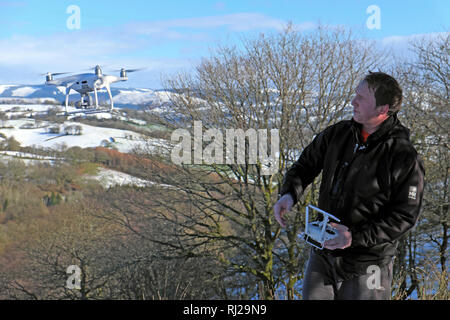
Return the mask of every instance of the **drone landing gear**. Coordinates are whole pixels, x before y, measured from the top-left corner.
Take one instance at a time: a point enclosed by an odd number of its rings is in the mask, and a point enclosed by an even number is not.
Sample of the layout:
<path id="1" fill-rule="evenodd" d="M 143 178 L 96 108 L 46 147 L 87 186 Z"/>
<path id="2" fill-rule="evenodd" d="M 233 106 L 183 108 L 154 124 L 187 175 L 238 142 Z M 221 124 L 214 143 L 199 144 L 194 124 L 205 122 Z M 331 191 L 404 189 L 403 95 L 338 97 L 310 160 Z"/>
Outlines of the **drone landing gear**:
<path id="1" fill-rule="evenodd" d="M 106 85 L 105 87 L 108 93 L 110 99 L 110 103 L 111 107 L 110 111 L 112 111 L 114 107 L 113 102 L 113 100 L 111 90 L 109 85 Z"/>

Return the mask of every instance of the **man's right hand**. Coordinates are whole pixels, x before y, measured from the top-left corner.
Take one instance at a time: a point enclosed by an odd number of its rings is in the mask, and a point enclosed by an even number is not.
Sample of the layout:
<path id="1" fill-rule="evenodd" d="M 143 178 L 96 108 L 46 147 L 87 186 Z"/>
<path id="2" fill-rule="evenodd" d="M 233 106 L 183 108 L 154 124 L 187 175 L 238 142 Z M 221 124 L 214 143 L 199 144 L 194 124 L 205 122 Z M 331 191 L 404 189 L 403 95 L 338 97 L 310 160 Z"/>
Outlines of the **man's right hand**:
<path id="1" fill-rule="evenodd" d="M 283 217 L 286 212 L 290 211 L 294 203 L 292 196 L 288 193 L 284 195 L 275 203 L 274 208 L 274 214 L 275 218 L 279 224 L 283 227 L 286 227 L 286 221 Z"/>

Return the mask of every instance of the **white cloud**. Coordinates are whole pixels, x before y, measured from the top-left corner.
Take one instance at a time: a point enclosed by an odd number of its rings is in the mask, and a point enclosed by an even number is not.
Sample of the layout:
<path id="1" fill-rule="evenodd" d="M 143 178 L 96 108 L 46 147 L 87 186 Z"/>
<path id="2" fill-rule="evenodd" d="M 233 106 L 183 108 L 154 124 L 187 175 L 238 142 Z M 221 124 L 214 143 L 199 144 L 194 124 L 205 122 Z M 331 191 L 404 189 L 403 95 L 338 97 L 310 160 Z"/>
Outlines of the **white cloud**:
<path id="1" fill-rule="evenodd" d="M 134 57 L 133 53 L 145 50 L 148 43 L 133 39 L 129 39 L 127 35 L 114 31 L 81 31 L 60 33 L 42 37 L 18 35 L 5 39 L 0 39 L 0 83 L 7 84 L 30 84 L 43 83 L 45 78 L 39 74 L 50 72 L 87 72 L 87 69 L 99 64 L 108 66 L 104 71 L 108 74 L 110 70 L 124 67 L 129 69 L 144 67 L 148 69 L 132 76 L 125 86 L 158 87 L 159 74 L 163 69 L 172 70 L 187 64 L 185 59 L 156 58 L 149 56 Z M 143 80 L 138 83 L 134 82 L 137 78 Z"/>
<path id="2" fill-rule="evenodd" d="M 404 36 L 391 36 L 383 38 L 380 42 L 384 45 L 386 45 L 398 43 L 406 43 L 412 41 L 420 40 L 425 39 L 430 39 L 448 34 L 450 32 L 433 32 L 435 33 L 420 34 L 416 34 Z"/>
<path id="3" fill-rule="evenodd" d="M 133 23 L 128 25 L 128 30 L 132 32 L 143 34 L 154 34 L 160 32 L 166 32 L 173 29 L 185 28 L 210 30 L 212 28 L 217 28 L 224 27 L 231 31 L 248 31 L 258 29 L 268 29 L 281 30 L 286 26 L 286 22 L 282 20 L 270 17 L 266 15 L 257 13 L 236 13 L 232 14 L 217 16 L 202 17 L 181 19 L 172 19 L 159 21 L 149 22 Z"/>
<path id="4" fill-rule="evenodd" d="M 410 50 L 410 44 L 414 42 L 419 42 L 429 40 L 447 35 L 450 33 L 450 32 L 432 32 L 434 33 L 420 34 L 416 34 L 404 36 L 391 36 L 383 38 L 379 41 L 382 47 L 390 50 L 400 56 L 408 57 L 409 56 L 413 57 L 415 55 Z"/>
<path id="5" fill-rule="evenodd" d="M 94 56 L 105 55 L 109 53 L 118 53 L 127 51 L 127 46 L 123 43 L 114 39 L 111 35 L 97 36 L 88 32 L 73 33 L 67 32 L 42 37 L 38 37 L 19 35 L 15 35 L 7 39 L 0 39 L 0 47 L 4 48 L 0 53 L 0 64 L 4 64 L 10 66 L 27 64 L 31 66 L 34 64 L 57 64 L 63 62 L 70 65 L 81 63 L 89 63 Z"/>
<path id="6" fill-rule="evenodd" d="M 193 46 L 215 40 L 215 36 L 210 29 L 223 27 L 230 31 L 239 32 L 261 29 L 269 29 L 280 30 L 286 25 L 283 21 L 260 14 L 254 13 L 238 13 L 229 15 L 183 19 L 175 19 L 153 22 L 133 23 L 103 30 L 79 30 L 62 32 L 44 36 L 15 35 L 5 39 L 0 39 L 0 65 L 12 67 L 28 65 L 29 67 L 54 66 L 58 68 L 63 66 L 79 68 L 81 66 L 87 67 L 97 64 L 99 60 L 114 60 L 114 58 L 122 58 L 137 52 L 145 52 L 149 47 L 166 43 L 170 43 L 181 52 L 188 52 L 183 46 Z M 182 44 L 176 42 L 185 40 Z"/>
<path id="7" fill-rule="evenodd" d="M 194 57 L 206 47 L 222 39 L 224 34 L 236 34 L 254 31 L 279 31 L 287 27 L 287 22 L 264 14 L 256 13 L 236 13 L 224 15 L 181 19 L 173 19 L 130 23 L 107 29 L 85 29 L 55 33 L 50 35 L 41 36 L 15 35 L 8 38 L 0 39 L 0 83 L 28 83 L 41 82 L 42 78 L 37 74 L 48 72 L 62 72 L 71 71 L 78 72 L 98 64 L 112 66 L 116 69 L 121 67 L 132 68 L 147 67 L 147 71 L 140 72 L 135 78 L 150 79 L 156 84 L 160 72 L 184 68 L 189 69 L 192 63 L 187 57 Z M 380 40 L 381 45 L 399 48 L 404 48 L 409 40 L 420 35 L 403 37 L 388 37 Z M 316 28 L 318 24 L 311 22 L 304 22 L 292 25 L 299 32 Z M 171 50 L 170 57 L 160 57 L 166 50 Z M 0 5 L 8 5 L 12 2 L 0 0 Z M 154 84 L 147 86 L 140 82 L 140 87 L 154 87 Z M 129 85 L 134 85 L 132 80 Z"/>
<path id="8" fill-rule="evenodd" d="M 186 19 L 174 19 L 126 24 L 107 29 L 84 29 L 61 32 L 43 36 L 17 35 L 7 38 L 0 39 L 0 83 L 31 83 L 42 80 L 38 73 L 72 71 L 77 72 L 99 64 L 111 65 L 130 68 L 141 67 L 148 67 L 147 78 L 159 77 L 159 72 L 184 67 L 189 69 L 190 65 L 186 56 L 187 52 L 190 56 L 218 39 L 213 29 L 220 28 L 227 32 L 242 32 L 261 29 L 278 30 L 282 29 L 286 24 L 281 20 L 257 13 L 236 13 L 236 14 Z M 172 50 L 170 58 L 161 58 L 161 50 L 157 59 L 152 55 L 153 49 L 160 48 L 162 44 L 167 45 Z M 154 74 L 150 76 L 151 70 L 157 70 L 158 75 Z M 0 3 L 8 6 L 10 2 L 4 2 Z"/>

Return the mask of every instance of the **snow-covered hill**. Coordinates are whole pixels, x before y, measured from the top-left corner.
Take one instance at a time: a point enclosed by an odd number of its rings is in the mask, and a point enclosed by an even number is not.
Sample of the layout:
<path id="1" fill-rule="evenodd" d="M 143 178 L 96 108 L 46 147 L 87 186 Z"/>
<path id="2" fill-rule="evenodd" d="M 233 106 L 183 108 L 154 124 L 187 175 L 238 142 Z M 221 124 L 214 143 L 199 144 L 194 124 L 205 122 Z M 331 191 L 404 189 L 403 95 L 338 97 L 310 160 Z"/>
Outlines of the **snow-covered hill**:
<path id="1" fill-rule="evenodd" d="M 51 104 L 22 104 L 16 105 L 0 104 L 0 111 L 5 115 L 0 121 L 0 143 L 12 137 L 19 142 L 21 147 L 34 146 L 40 148 L 47 148 L 60 150 L 77 146 L 83 148 L 96 147 L 101 146 L 116 149 L 121 152 L 130 153 L 135 147 L 147 152 L 156 153 L 166 152 L 172 145 L 168 140 L 153 138 L 132 130 L 126 130 L 101 126 L 89 125 L 75 120 L 69 115 L 63 123 L 40 119 L 51 109 L 62 109 Z M 102 169 L 92 178 L 97 180 L 106 188 L 116 185 L 134 185 L 142 187 L 153 185 L 152 181 L 147 181 L 116 171 L 108 169 Z M 12 160 L 20 160 L 29 165 L 37 163 L 44 163 L 54 164 L 56 160 L 64 162 L 64 158 L 58 159 L 49 156 L 45 156 L 24 152 L 5 150 L 0 152 L 0 162 L 7 163 Z M 150 130 L 145 120 L 132 118 L 126 115 L 130 112 L 123 110 L 117 110 L 113 113 L 105 112 L 84 115 L 90 118 L 119 120 L 141 129 L 141 132 Z M 20 88 L 21 93 L 32 92 L 24 88 Z M 68 111 L 74 113 L 75 108 L 71 107 Z"/>
<path id="2" fill-rule="evenodd" d="M 85 178 L 97 180 L 105 189 L 119 185 L 121 186 L 128 185 L 132 185 L 140 187 L 145 187 L 155 185 L 165 188 L 173 188 L 172 186 L 165 184 L 157 184 L 151 181 L 141 179 L 119 171 L 103 168 L 98 168 L 98 173 L 94 176 L 89 176 Z"/>
<path id="3" fill-rule="evenodd" d="M 37 104 L 50 103 L 63 104 L 65 100 L 65 88 L 61 87 L 42 85 L 0 85 L 0 103 L 18 103 Z M 172 93 L 162 90 L 157 90 L 133 88 L 122 88 L 112 87 L 111 90 L 115 106 L 122 108 L 136 108 L 142 106 L 158 106 L 163 105 L 169 102 L 169 95 Z M 109 98 L 106 90 L 100 90 L 98 94 L 99 103 L 109 103 Z M 69 96 L 69 102 L 75 102 L 80 100 L 80 94 L 72 90 Z"/>
<path id="4" fill-rule="evenodd" d="M 37 146 L 45 148 L 56 148 L 63 144 L 69 147 L 78 146 L 82 148 L 103 146 L 107 145 L 115 148 L 119 151 L 127 153 L 136 147 L 149 148 L 157 148 L 165 145 L 166 141 L 162 139 L 153 139 L 145 138 L 140 134 L 133 131 L 91 126 L 82 123 L 67 121 L 62 124 L 55 124 L 44 122 L 38 124 L 32 119 L 19 119 L 17 120 L 6 120 L 2 121 L 3 128 L 0 129 L 0 133 L 8 138 L 13 136 L 22 146 Z M 79 125 L 79 134 L 65 134 L 68 128 L 74 128 Z M 50 127 L 55 132 L 60 133 L 51 133 Z M 56 131 L 54 127 L 58 127 Z"/>

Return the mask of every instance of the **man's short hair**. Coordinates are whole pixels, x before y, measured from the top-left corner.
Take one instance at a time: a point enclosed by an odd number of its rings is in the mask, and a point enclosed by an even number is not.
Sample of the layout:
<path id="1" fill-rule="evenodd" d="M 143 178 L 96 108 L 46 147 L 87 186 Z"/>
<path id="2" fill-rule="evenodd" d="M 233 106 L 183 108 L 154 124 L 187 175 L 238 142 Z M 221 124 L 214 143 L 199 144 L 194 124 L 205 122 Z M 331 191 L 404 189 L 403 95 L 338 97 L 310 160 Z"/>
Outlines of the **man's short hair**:
<path id="1" fill-rule="evenodd" d="M 376 101 L 376 106 L 388 104 L 389 106 L 388 116 L 397 113 L 401 109 L 402 97 L 402 89 L 396 80 L 391 76 L 385 73 L 381 72 L 373 72 L 369 71 L 369 74 L 365 76 L 364 80 L 368 83 L 368 87 L 374 90 L 374 94 Z"/>

